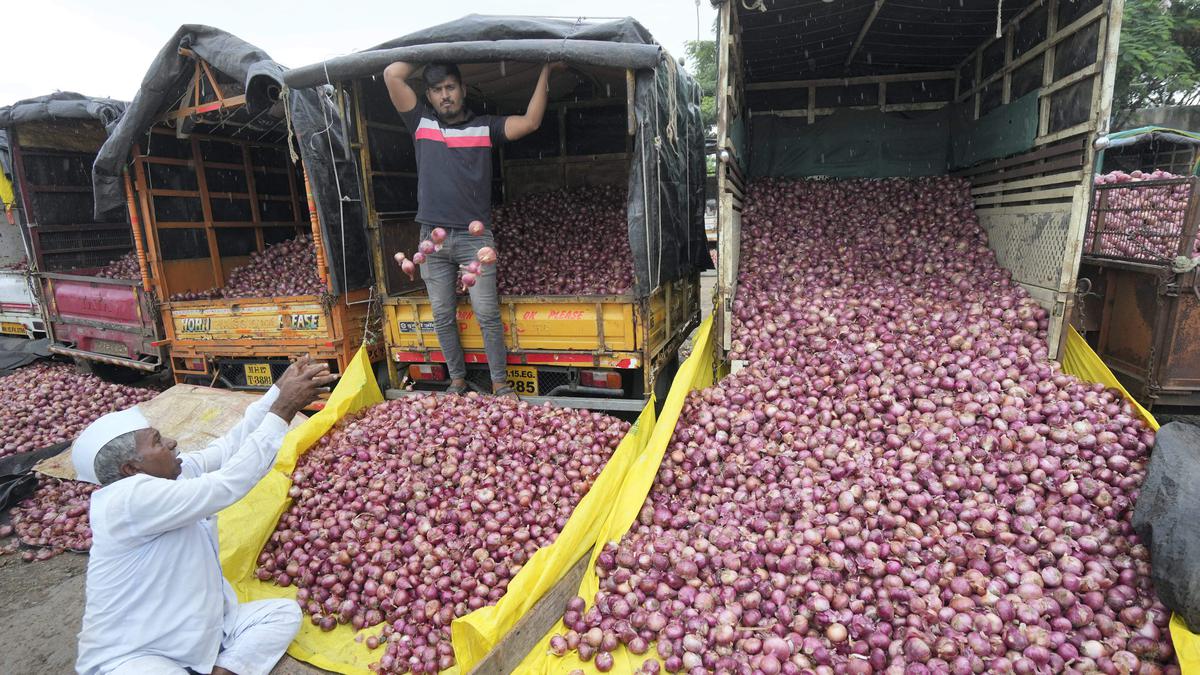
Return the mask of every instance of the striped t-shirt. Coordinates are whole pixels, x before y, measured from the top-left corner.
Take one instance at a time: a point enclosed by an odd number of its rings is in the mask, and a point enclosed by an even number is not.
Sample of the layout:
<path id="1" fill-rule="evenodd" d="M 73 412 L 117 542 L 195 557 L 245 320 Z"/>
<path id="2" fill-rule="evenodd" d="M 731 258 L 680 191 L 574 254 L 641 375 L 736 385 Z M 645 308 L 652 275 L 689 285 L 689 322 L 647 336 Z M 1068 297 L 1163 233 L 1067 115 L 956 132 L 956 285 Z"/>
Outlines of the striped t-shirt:
<path id="1" fill-rule="evenodd" d="M 434 110 L 422 101 L 415 108 L 401 115 L 414 140 L 418 178 L 418 208 L 416 219 L 419 223 L 446 227 L 465 228 L 475 219 L 490 225 L 492 162 L 492 147 L 505 141 L 503 116 L 484 115 L 476 116 L 468 111 L 466 121 L 456 125 L 441 124 Z"/>

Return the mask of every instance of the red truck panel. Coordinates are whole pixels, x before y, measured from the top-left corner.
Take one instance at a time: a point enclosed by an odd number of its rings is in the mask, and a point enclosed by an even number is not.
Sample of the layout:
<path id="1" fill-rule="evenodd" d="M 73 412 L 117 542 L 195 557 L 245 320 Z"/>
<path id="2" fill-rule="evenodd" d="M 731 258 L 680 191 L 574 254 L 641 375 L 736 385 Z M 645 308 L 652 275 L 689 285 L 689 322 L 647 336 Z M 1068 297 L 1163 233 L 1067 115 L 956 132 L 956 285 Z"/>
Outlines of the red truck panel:
<path id="1" fill-rule="evenodd" d="M 127 287 L 60 280 L 56 280 L 53 285 L 54 291 L 54 307 L 58 316 L 85 319 L 107 323 L 140 326 L 143 322 L 139 316 L 137 293 L 135 287 Z"/>

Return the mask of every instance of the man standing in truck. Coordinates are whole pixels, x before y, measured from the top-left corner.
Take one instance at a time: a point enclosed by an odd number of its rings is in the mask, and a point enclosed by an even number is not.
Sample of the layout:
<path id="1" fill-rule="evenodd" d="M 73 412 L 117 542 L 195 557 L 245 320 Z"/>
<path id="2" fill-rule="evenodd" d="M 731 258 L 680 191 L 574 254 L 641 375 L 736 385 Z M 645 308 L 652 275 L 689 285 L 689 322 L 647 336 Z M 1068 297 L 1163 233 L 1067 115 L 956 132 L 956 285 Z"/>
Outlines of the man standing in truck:
<path id="1" fill-rule="evenodd" d="M 418 208 L 416 220 L 421 226 L 421 240 L 427 240 L 435 227 L 442 227 L 448 232 L 440 250 L 427 255 L 420 267 L 434 313 L 435 327 L 451 380 L 448 393 L 464 394 L 467 390 L 465 360 L 456 317 L 456 289 L 459 266 L 471 263 L 482 247 L 496 247 L 490 227 L 492 164 L 492 146 L 522 138 L 539 129 L 547 105 L 549 73 L 557 66 L 544 65 L 524 115 L 475 115 L 465 106 L 465 90 L 458 66 L 451 64 L 428 64 L 422 72 L 426 97 L 423 102 L 407 81 L 416 67 L 406 62 L 395 62 L 385 69 L 384 78 L 392 102 L 413 136 L 418 174 Z M 471 304 L 481 331 L 494 395 L 517 396 L 507 384 L 506 349 L 498 299 L 496 265 L 484 265 L 470 291 Z M 479 221 L 485 226 L 482 234 L 473 234 L 467 229 L 472 221 Z"/>

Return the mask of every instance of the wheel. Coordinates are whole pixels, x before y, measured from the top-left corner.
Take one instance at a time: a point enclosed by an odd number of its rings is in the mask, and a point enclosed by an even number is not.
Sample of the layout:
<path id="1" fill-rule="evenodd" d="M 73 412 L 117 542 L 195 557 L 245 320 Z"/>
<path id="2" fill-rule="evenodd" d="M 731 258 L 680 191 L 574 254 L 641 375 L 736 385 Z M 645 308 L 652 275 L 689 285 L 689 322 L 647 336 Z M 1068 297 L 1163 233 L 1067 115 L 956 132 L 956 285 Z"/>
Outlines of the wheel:
<path id="1" fill-rule="evenodd" d="M 679 361 L 677 355 L 673 355 L 660 371 L 655 381 L 653 386 L 656 399 L 656 412 L 660 412 L 679 368 Z"/>
<path id="2" fill-rule="evenodd" d="M 390 379 L 388 365 L 386 359 L 376 363 L 373 369 L 376 380 L 381 392 L 386 395 L 386 391 L 390 388 Z"/>

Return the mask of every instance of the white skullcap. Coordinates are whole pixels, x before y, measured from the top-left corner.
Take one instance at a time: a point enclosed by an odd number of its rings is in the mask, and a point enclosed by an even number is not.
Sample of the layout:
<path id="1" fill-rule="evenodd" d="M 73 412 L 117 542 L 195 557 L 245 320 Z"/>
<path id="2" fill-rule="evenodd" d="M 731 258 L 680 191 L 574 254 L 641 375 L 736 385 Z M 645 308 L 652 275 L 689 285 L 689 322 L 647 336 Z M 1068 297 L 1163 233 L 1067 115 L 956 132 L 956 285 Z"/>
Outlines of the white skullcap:
<path id="1" fill-rule="evenodd" d="M 75 440 L 72 449 L 72 459 L 78 480 L 99 484 L 94 465 L 97 454 L 106 444 L 118 437 L 129 432 L 150 428 L 150 424 L 137 408 L 132 408 L 107 414 L 92 422 Z"/>

